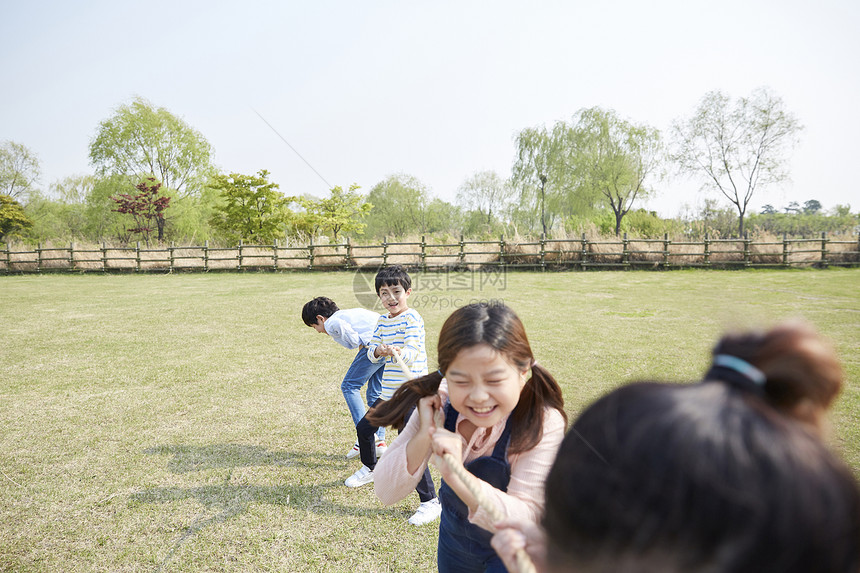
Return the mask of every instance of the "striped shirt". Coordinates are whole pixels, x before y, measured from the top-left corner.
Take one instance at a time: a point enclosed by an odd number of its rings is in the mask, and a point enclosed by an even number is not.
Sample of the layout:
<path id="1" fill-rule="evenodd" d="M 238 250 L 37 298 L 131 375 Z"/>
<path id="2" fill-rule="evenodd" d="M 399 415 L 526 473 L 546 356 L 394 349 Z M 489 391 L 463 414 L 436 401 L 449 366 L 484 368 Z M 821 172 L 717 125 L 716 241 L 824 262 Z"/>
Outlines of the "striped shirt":
<path id="1" fill-rule="evenodd" d="M 385 361 L 380 399 L 389 400 L 398 387 L 408 380 L 427 374 L 427 358 L 425 346 L 425 331 L 423 319 L 415 309 L 408 309 L 393 318 L 385 314 L 379 318 L 376 328 L 368 346 L 368 357 L 371 362 L 377 363 L 381 361 Z M 389 356 L 375 357 L 374 352 L 377 346 L 384 344 L 400 347 L 402 360 L 409 366 L 410 373 L 404 373 L 398 365 L 394 358 Z"/>

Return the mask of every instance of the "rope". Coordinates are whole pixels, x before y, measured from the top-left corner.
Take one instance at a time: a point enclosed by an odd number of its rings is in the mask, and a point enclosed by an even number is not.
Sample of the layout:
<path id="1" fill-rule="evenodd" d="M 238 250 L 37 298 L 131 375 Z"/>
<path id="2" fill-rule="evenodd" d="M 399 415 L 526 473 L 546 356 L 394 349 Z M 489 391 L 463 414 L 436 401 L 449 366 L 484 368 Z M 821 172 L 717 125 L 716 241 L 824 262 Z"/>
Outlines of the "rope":
<path id="1" fill-rule="evenodd" d="M 0 470 L 0 473 L 8 480 L 14 484 L 19 487 L 24 487 L 22 485 L 18 483 L 10 477 L 2 470 Z"/>
<path id="2" fill-rule="evenodd" d="M 486 511 L 494 522 L 499 522 L 505 517 L 495 504 L 485 496 L 478 479 L 472 474 L 450 453 L 446 453 L 441 456 L 435 456 L 445 463 L 450 471 L 456 475 L 476 500 L 479 506 Z M 537 573 L 534 565 L 530 558 L 523 548 L 519 548 L 515 554 L 517 571 L 511 573 Z M 397 351 L 394 350 L 394 359 L 407 377 L 411 378 L 412 374 Z M 444 429 L 444 415 L 441 409 L 434 414 L 434 421 L 437 428 Z"/>

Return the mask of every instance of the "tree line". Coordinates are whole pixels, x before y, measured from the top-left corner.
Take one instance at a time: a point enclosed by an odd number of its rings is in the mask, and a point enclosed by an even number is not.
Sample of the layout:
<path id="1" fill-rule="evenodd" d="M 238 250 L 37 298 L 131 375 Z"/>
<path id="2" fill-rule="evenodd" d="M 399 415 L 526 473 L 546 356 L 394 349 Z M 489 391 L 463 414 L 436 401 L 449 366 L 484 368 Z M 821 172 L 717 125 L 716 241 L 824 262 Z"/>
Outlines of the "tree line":
<path id="1" fill-rule="evenodd" d="M 579 110 L 570 120 L 522 129 L 515 137 L 515 157 L 508 178 L 491 171 L 476 172 L 460 184 L 453 204 L 436 197 L 418 178 L 402 173 L 390 175 L 364 193 L 358 185 L 332 187 L 327 197 L 283 193 L 264 168 L 253 174 L 220 172 L 212 163 L 212 147 L 201 133 L 172 113 L 141 98 L 122 105 L 100 123 L 88 149 L 92 174 L 67 177 L 41 189 L 38 156 L 21 143 L 7 141 L 0 146 L 0 238 L 7 240 L 129 241 L 239 242 L 271 244 L 276 239 L 303 239 L 324 236 L 335 242 L 345 236 L 374 238 L 442 234 L 481 237 L 497 235 L 562 235 L 592 229 L 604 234 L 630 232 L 643 236 L 714 233 L 721 236 L 742 235 L 747 228 L 784 233 L 854 230 L 858 219 L 845 204 L 824 213 L 818 200 L 808 199 L 802 208 L 794 202 L 780 212 L 769 204 L 758 214 L 747 212 L 754 192 L 787 178 L 787 160 L 802 128 L 777 95 L 763 88 L 735 100 L 716 90 L 705 95 L 691 115 L 673 121 L 668 139 L 655 127 L 623 118 L 613 110 L 596 107 Z M 637 206 L 670 174 L 695 177 L 722 201 L 708 200 L 701 212 L 666 220 Z"/>

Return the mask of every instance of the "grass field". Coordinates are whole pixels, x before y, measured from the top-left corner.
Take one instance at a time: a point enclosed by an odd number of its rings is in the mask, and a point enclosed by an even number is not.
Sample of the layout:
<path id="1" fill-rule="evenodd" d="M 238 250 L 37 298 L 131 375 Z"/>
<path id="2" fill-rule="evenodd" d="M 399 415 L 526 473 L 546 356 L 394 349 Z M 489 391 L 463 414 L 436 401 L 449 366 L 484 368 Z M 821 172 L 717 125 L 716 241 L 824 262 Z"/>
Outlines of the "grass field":
<path id="1" fill-rule="evenodd" d="M 329 295 L 343 307 L 357 306 L 355 277 L 347 273 L 330 274 L 91 275 L 13 276 L 0 278 L 0 571 L 427 571 L 435 569 L 436 526 L 413 528 L 405 522 L 418 503 L 415 495 L 388 509 L 377 501 L 370 486 L 352 491 L 341 484 L 360 464 L 343 458 L 355 435 L 338 386 L 353 354 L 301 323 L 300 306 L 315 295 Z M 725 329 L 767 325 L 784 318 L 803 317 L 835 341 L 845 364 L 848 383 L 832 414 L 833 446 L 860 472 L 860 269 L 826 271 L 507 273 L 482 285 L 483 275 L 417 277 L 413 304 L 425 318 L 431 368 L 439 329 L 452 308 L 475 299 L 502 299 L 522 315 L 536 356 L 562 383 L 570 417 L 607 390 L 632 379 L 695 380 L 706 370 L 710 347 Z"/>

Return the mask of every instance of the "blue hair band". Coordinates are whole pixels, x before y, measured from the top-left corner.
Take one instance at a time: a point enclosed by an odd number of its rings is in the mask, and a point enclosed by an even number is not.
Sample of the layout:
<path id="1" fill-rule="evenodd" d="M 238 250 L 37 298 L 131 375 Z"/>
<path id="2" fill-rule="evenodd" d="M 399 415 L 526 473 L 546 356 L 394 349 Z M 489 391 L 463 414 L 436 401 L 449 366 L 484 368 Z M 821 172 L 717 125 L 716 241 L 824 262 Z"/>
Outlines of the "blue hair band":
<path id="1" fill-rule="evenodd" d="M 766 374 L 748 362 L 735 356 L 726 354 L 718 354 L 713 357 L 713 365 L 730 369 L 740 374 L 758 386 L 763 386 L 766 381 Z"/>

